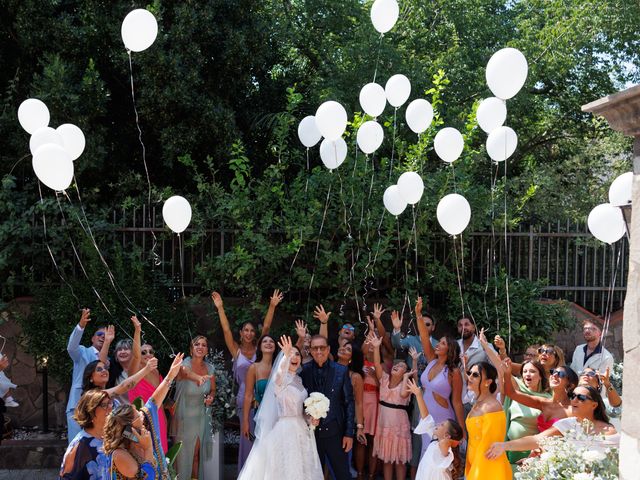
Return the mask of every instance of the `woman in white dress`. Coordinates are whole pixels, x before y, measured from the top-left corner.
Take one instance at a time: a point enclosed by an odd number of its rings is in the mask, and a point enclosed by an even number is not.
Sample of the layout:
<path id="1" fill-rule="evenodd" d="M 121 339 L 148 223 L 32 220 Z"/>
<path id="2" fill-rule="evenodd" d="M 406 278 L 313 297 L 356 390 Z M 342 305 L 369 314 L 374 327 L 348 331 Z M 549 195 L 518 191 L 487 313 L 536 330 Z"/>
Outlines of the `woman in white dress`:
<path id="1" fill-rule="evenodd" d="M 304 411 L 304 402 L 308 395 L 297 372 L 301 365 L 301 354 L 298 348 L 293 346 L 289 337 L 282 336 L 279 343 L 281 351 L 275 363 L 262 401 L 255 418 L 256 424 L 255 434 L 256 439 L 245 464 L 239 475 L 238 480 L 258 480 L 291 478 L 317 480 L 323 480 L 322 470 L 316 447 L 314 435 L 310 429 Z M 317 425 L 318 421 L 310 419 L 310 423 Z"/>

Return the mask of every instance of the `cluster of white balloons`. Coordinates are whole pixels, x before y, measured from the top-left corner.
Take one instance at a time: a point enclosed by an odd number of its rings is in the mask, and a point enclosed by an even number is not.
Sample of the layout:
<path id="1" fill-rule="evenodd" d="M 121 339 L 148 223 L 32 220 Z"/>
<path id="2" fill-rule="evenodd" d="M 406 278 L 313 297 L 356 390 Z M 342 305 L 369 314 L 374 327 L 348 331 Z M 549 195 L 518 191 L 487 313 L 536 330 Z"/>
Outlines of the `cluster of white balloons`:
<path id="1" fill-rule="evenodd" d="M 372 23 L 375 29 L 382 34 L 386 33 L 392 29 L 398 20 L 399 14 L 399 6 L 396 0 L 376 0 L 373 4 L 371 10 L 371 17 Z"/>
<path id="2" fill-rule="evenodd" d="M 56 128 L 49 127 L 50 113 L 45 103 L 35 98 L 31 98 L 22 102 L 18 109 L 18 120 L 23 129 L 31 135 L 29 145 L 32 156 L 32 165 L 37 178 L 46 186 L 56 191 L 66 190 L 71 184 L 74 174 L 74 161 L 80 157 L 84 150 L 86 142 L 82 130 L 74 124 L 63 124 Z"/>
<path id="3" fill-rule="evenodd" d="M 320 105 L 316 112 L 315 116 L 307 116 L 298 124 L 298 136 L 301 142 L 306 148 L 310 148 L 314 146 L 324 137 L 320 147 L 320 157 L 326 167 L 331 170 L 338 168 L 346 158 L 348 149 L 346 143 L 342 137 L 343 133 L 345 132 L 348 120 L 347 112 L 341 104 L 335 101 L 327 101 Z"/>
<path id="4" fill-rule="evenodd" d="M 158 34 L 158 25 L 156 19 L 152 13 L 145 9 L 136 9 L 127 14 L 122 23 L 121 30 L 122 41 L 127 49 L 133 52 L 140 52 L 145 50 L 153 44 Z"/>
<path id="5" fill-rule="evenodd" d="M 621 239 L 627 231 L 621 207 L 632 204 L 632 194 L 633 172 L 628 172 L 617 177 L 612 183 L 609 190 L 609 203 L 604 203 L 597 206 L 591 211 L 588 217 L 588 227 L 593 236 L 603 242 L 610 244 L 614 243 Z"/>
<path id="6" fill-rule="evenodd" d="M 192 217 L 192 210 L 189 201 L 181 196 L 176 196 L 171 197 L 166 200 L 163 206 L 162 213 L 165 224 L 174 232 L 178 234 L 182 233 L 188 226 Z"/>
<path id="7" fill-rule="evenodd" d="M 389 187 L 385 190 L 383 197 L 383 202 L 385 207 L 392 215 L 397 216 L 404 212 L 408 204 L 414 205 L 420 201 L 424 191 L 424 184 L 422 179 L 418 173 L 410 171 L 402 174 L 399 178 L 397 184 Z"/>

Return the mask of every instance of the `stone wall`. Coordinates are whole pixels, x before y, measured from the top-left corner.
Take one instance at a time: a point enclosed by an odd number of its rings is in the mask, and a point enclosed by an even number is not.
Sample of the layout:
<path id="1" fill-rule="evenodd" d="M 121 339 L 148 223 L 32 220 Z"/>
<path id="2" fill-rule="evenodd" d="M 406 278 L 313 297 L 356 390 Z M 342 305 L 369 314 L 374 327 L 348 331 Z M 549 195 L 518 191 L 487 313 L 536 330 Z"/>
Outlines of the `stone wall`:
<path id="1" fill-rule="evenodd" d="M 43 418 L 43 394 L 42 390 L 43 382 L 42 373 L 37 372 L 35 358 L 24 351 L 20 344 L 21 330 L 20 326 L 7 312 L 3 312 L 0 327 L 0 337 L 0 348 L 6 339 L 2 353 L 9 358 L 10 366 L 5 370 L 5 374 L 18 387 L 9 393 L 20 405 L 14 408 L 8 408 L 5 417 L 9 418 L 13 427 L 34 426 L 42 426 Z M 58 409 L 64 414 L 66 403 L 66 391 L 48 377 L 49 428 L 54 428 L 56 424 L 56 396 L 60 399 L 61 409 L 59 404 Z M 60 419 L 66 429 L 66 418 Z"/>

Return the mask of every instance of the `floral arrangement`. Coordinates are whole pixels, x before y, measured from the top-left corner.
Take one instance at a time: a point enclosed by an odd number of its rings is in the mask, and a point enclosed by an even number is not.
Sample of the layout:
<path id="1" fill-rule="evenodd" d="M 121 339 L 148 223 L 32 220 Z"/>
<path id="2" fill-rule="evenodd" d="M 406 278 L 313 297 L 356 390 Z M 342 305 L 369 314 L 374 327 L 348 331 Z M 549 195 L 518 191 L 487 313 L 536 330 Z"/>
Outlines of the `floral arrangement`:
<path id="1" fill-rule="evenodd" d="M 304 402 L 305 412 L 309 415 L 314 419 L 326 418 L 328 412 L 330 407 L 330 402 L 328 398 L 323 394 L 319 392 L 312 392 L 308 398 Z M 311 429 L 314 430 L 315 426 L 311 425 Z"/>
<path id="2" fill-rule="evenodd" d="M 584 421 L 581 428 L 568 432 L 563 436 L 548 437 L 542 440 L 541 445 L 543 452 L 539 457 L 532 457 L 525 460 L 519 471 L 515 473 L 515 480 L 618 480 L 618 449 L 612 446 L 602 445 L 602 436 L 588 433 L 592 427 L 590 421 Z"/>
<path id="3" fill-rule="evenodd" d="M 214 400 L 210 409 L 211 413 L 211 429 L 213 434 L 223 430 L 225 421 L 233 417 L 236 413 L 236 404 L 233 389 L 233 382 L 232 377 L 225 365 L 223 353 L 219 351 L 210 351 L 207 360 L 214 368 L 214 372 L 216 384 L 216 391 Z"/>
<path id="4" fill-rule="evenodd" d="M 612 371 L 610 373 L 610 380 L 612 384 L 618 393 L 622 395 L 623 371 L 623 361 L 618 363 L 614 363 Z"/>

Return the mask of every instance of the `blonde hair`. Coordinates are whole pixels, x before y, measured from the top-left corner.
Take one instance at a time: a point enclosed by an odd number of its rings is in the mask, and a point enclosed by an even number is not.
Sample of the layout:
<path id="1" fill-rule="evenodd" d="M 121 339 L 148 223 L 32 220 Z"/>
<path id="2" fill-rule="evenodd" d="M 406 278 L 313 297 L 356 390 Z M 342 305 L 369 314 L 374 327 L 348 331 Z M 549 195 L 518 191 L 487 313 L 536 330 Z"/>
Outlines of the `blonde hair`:
<path id="1" fill-rule="evenodd" d="M 74 411 L 73 417 L 74 419 L 82 429 L 85 429 L 93 427 L 93 421 L 95 416 L 95 412 L 104 399 L 109 399 L 109 395 L 106 391 L 98 389 L 92 389 L 83 393 Z"/>
<path id="2" fill-rule="evenodd" d="M 198 341 L 201 340 L 205 340 L 206 343 L 208 348 L 208 340 L 206 336 L 202 335 L 198 335 L 192 339 L 190 343 L 190 354 L 193 355 L 193 348 Z"/>
<path id="3" fill-rule="evenodd" d="M 130 427 L 137 417 L 137 412 L 132 404 L 124 404 L 119 406 L 108 415 L 104 429 L 103 436 L 103 446 L 105 453 L 109 454 L 120 448 L 129 449 L 132 441 L 124 437 L 123 433 L 126 427 Z"/>
<path id="4" fill-rule="evenodd" d="M 556 363 L 553 368 L 561 367 L 566 365 L 565 356 L 563 350 L 558 346 L 554 344 L 550 343 L 549 343 L 542 344 L 542 347 L 550 347 L 554 349 L 556 359 Z"/>

